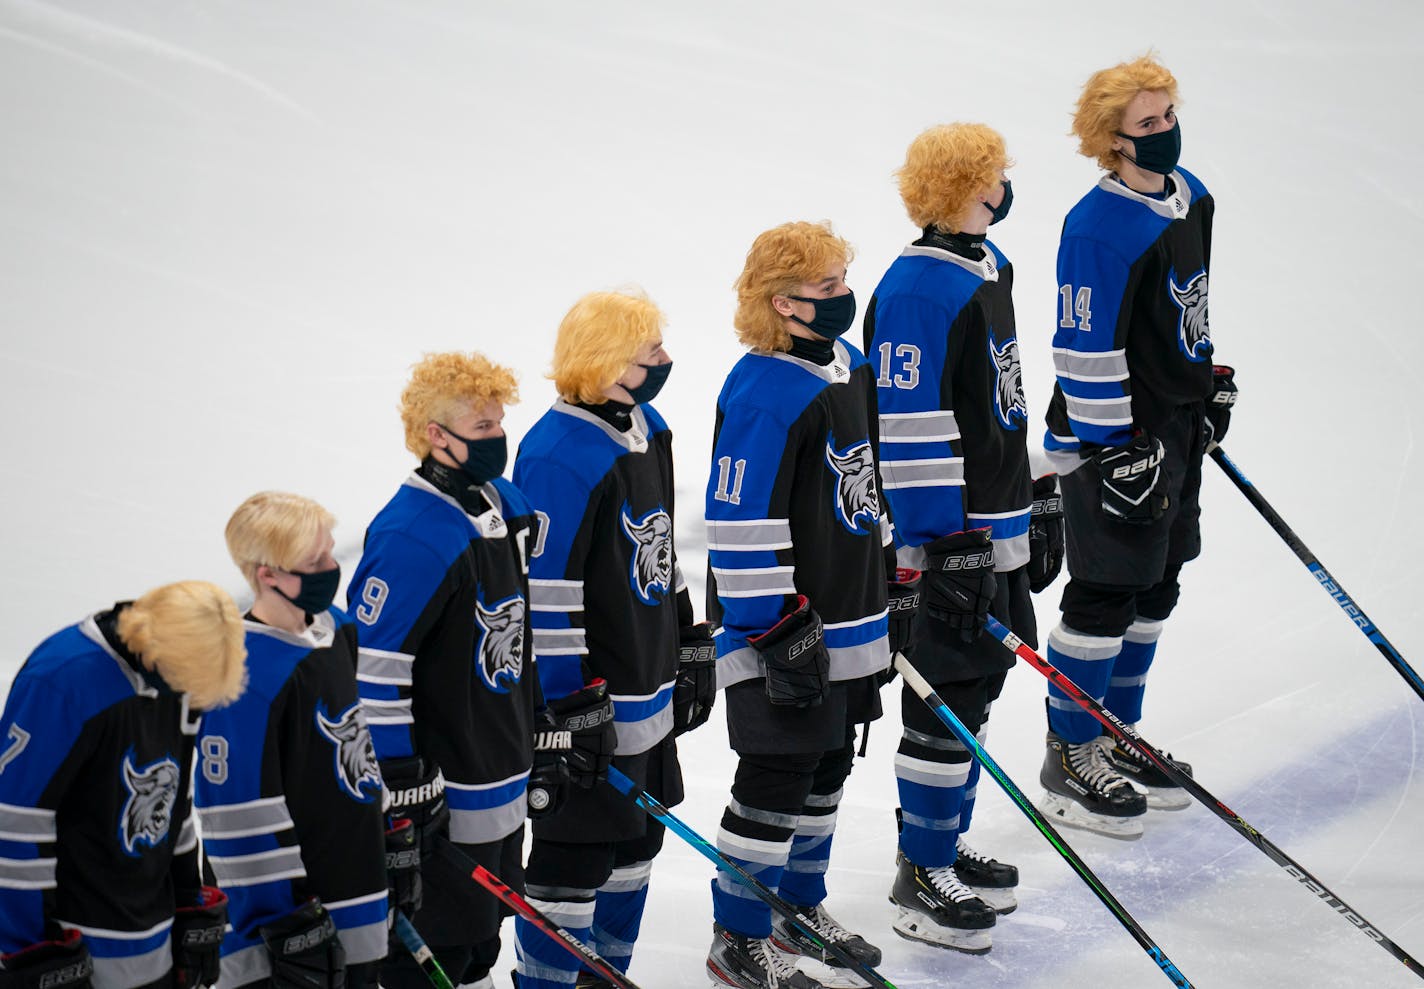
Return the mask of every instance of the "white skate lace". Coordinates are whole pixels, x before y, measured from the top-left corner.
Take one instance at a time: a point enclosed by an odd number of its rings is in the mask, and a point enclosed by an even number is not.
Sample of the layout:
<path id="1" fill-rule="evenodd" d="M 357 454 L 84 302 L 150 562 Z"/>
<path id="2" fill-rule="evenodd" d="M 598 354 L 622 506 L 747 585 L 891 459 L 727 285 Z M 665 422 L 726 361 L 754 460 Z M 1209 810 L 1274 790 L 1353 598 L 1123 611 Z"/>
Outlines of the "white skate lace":
<path id="1" fill-rule="evenodd" d="M 1109 793 L 1119 788 L 1131 786 L 1129 781 L 1114 769 L 1106 751 L 1113 745 L 1112 739 L 1104 736 L 1088 742 L 1069 746 L 1069 761 L 1074 772 L 1090 785 L 1104 793 Z"/>
<path id="2" fill-rule="evenodd" d="M 798 971 L 793 960 L 794 955 L 788 955 L 778 950 L 770 938 L 748 939 L 748 952 L 752 959 L 763 968 L 771 980 L 769 984 L 774 987 L 780 985 L 783 979 L 788 979 Z"/>
<path id="3" fill-rule="evenodd" d="M 973 862 L 987 866 L 993 864 L 995 860 L 979 852 L 970 846 L 961 838 L 957 844 L 957 857 L 961 859 L 967 859 Z"/>
<path id="4" fill-rule="evenodd" d="M 963 884 L 951 866 L 945 866 L 926 869 L 927 876 L 935 889 L 951 901 L 960 902 L 978 898 L 975 893 Z"/>
<path id="5" fill-rule="evenodd" d="M 815 910 L 809 912 L 808 917 L 813 923 L 823 941 L 840 943 L 848 940 L 853 936 L 851 932 L 844 928 L 819 905 Z"/>

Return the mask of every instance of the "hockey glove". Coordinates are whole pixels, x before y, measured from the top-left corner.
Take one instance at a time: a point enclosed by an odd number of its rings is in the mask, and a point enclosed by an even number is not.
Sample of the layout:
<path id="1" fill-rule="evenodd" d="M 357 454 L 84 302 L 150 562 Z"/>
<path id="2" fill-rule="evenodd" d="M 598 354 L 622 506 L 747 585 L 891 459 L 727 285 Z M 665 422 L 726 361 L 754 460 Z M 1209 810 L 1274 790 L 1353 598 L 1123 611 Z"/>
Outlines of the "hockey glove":
<path id="1" fill-rule="evenodd" d="M 963 642 L 973 642 L 984 629 L 988 610 L 996 591 L 993 548 L 989 529 L 976 529 L 944 536 L 925 546 L 928 567 L 924 573 L 925 593 L 924 605 L 930 618 L 944 623 L 957 632 Z"/>
<path id="2" fill-rule="evenodd" d="M 892 655 L 902 652 L 911 644 L 915 632 L 921 601 L 922 572 L 907 568 L 896 568 L 887 586 L 888 624 L 889 649 Z M 886 676 L 882 677 L 882 684 L 893 678 L 894 668 L 892 664 Z"/>
<path id="3" fill-rule="evenodd" d="M 258 930 L 271 956 L 271 989 L 345 989 L 345 954 L 332 917 L 316 898 L 312 898 L 285 917 L 271 924 L 260 926 Z"/>
<path id="4" fill-rule="evenodd" d="M 10 954 L 0 955 L 0 989 L 90 989 L 93 972 L 92 960 L 80 932 L 76 930 L 66 930 L 57 939 L 38 942 Z"/>
<path id="5" fill-rule="evenodd" d="M 1234 368 L 1224 365 L 1214 365 L 1213 370 L 1213 390 L 1206 403 L 1206 420 L 1210 428 L 1210 433 L 1207 438 L 1207 446 L 1209 450 L 1223 440 L 1229 426 L 1231 414 L 1238 397 L 1238 390 L 1234 382 Z"/>
<path id="6" fill-rule="evenodd" d="M 765 687 L 769 701 L 774 705 L 807 708 L 821 705 L 829 694 L 829 656 L 824 643 L 823 624 L 805 596 L 798 596 L 797 608 L 766 632 L 747 640 L 756 649 L 766 668 Z"/>
<path id="7" fill-rule="evenodd" d="M 1027 568 L 1031 592 L 1038 593 L 1051 585 L 1060 573 L 1064 557 L 1064 520 L 1061 496 L 1058 491 L 1056 474 L 1046 474 L 1033 482 L 1029 532 L 1030 560 Z"/>
<path id="8" fill-rule="evenodd" d="M 573 745 L 571 732 L 559 729 L 548 709 L 543 707 L 536 715 L 536 727 L 533 740 L 534 758 L 526 793 L 528 814 L 531 819 L 539 819 L 556 813 L 565 801 L 570 778 L 568 755 Z"/>
<path id="9" fill-rule="evenodd" d="M 407 757 L 381 761 L 381 772 L 387 788 L 387 801 L 384 809 L 394 818 L 409 818 L 417 831 L 417 845 L 424 861 L 432 855 L 435 839 L 448 833 L 449 811 L 444 797 L 445 783 L 442 773 L 419 757 Z"/>
<path id="10" fill-rule="evenodd" d="M 204 886 L 197 890 L 178 894 L 178 902 L 186 905 L 176 907 L 171 934 L 174 963 L 174 983 L 177 989 L 191 989 L 215 985 L 219 977 L 220 948 L 227 923 L 227 897 L 218 887 Z"/>
<path id="11" fill-rule="evenodd" d="M 409 817 L 390 818 L 385 834 L 385 866 L 390 907 L 411 919 L 420 910 L 423 898 L 423 884 L 421 871 L 422 851 L 419 831 Z"/>
<path id="12" fill-rule="evenodd" d="M 1092 458 L 1100 477 L 1102 510 L 1108 517 L 1128 524 L 1149 525 L 1160 519 L 1168 508 L 1167 477 L 1163 467 L 1165 452 L 1161 441 L 1141 432 L 1129 444 L 1104 450 Z"/>
<path id="13" fill-rule="evenodd" d="M 598 677 L 573 694 L 550 701 L 548 706 L 555 730 L 569 732 L 571 745 L 566 757 L 571 782 L 587 790 L 606 777 L 606 772 L 616 749 L 617 739 L 612 701 L 608 696 L 606 681 Z"/>
<path id="14" fill-rule="evenodd" d="M 679 659 L 673 698 L 674 733 L 679 735 L 699 727 L 708 720 L 716 698 L 716 651 L 710 623 L 704 622 L 680 630 Z"/>

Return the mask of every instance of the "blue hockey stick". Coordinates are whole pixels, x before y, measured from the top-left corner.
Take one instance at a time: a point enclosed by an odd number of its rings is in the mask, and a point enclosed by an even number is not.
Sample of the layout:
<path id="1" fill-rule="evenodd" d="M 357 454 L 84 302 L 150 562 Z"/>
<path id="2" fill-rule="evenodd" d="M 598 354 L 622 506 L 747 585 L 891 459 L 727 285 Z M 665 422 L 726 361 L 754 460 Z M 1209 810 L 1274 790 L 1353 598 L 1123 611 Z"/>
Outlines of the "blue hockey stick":
<path id="1" fill-rule="evenodd" d="M 1133 937 L 1175 986 L 1191 989 L 1192 984 L 1068 844 L 1014 783 L 907 659 L 897 653 L 893 664 L 908 685 L 927 705 L 965 747 L 969 749 L 1020 809 Z"/>
<path id="2" fill-rule="evenodd" d="M 430 981 L 438 989 L 454 989 L 453 985 L 424 940 L 411 922 L 404 914 L 396 910 L 395 930 L 401 941 Z"/>

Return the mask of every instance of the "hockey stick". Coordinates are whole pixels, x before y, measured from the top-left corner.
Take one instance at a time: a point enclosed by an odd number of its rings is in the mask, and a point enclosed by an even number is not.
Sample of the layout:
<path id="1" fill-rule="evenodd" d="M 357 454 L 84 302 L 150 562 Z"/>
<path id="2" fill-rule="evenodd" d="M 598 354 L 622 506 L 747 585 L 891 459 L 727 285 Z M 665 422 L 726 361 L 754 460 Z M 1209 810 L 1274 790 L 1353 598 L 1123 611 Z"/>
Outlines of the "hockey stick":
<path id="1" fill-rule="evenodd" d="M 1150 762 L 1244 837 L 1364 934 L 1386 950 L 1423 980 L 1424 970 L 1416 960 L 1382 933 L 1302 866 L 1204 788 L 1192 777 L 1143 739 L 1132 726 L 1124 723 L 990 615 L 985 628 L 1016 655 L 1037 670 L 1104 726 L 1110 733 L 1142 754 Z"/>
<path id="2" fill-rule="evenodd" d="M 825 941 L 815 927 L 814 922 L 797 907 L 784 899 L 694 831 L 652 795 L 637 790 L 632 780 L 615 767 L 608 768 L 608 782 L 622 793 L 630 797 L 651 816 L 670 829 L 715 865 L 732 873 L 755 895 L 776 912 L 788 920 L 827 954 L 831 955 L 871 984 L 886 989 L 896 989 L 895 985 L 835 943 Z"/>
<path id="3" fill-rule="evenodd" d="M 635 983 L 572 934 L 556 924 L 486 868 L 476 863 L 446 839 L 437 843 L 439 853 L 458 869 L 468 872 L 473 879 L 540 931 L 574 955 L 594 972 L 619 989 L 640 989 Z"/>
<path id="4" fill-rule="evenodd" d="M 1210 452 L 1211 457 L 1312 574 L 1322 587 L 1385 658 L 1400 674 L 1420 698 L 1424 700 L 1424 680 L 1404 659 L 1395 647 L 1373 623 L 1292 529 L 1274 509 L 1220 447 L 1216 446 Z"/>
<path id="5" fill-rule="evenodd" d="M 399 938 L 432 984 L 438 989 L 454 989 L 453 985 L 422 937 L 405 914 L 396 910 L 395 930 Z"/>
<path id="6" fill-rule="evenodd" d="M 963 724 L 906 657 L 897 652 L 893 665 L 901 674 L 907 684 L 995 779 L 1004 791 L 1046 839 L 1146 952 L 1175 986 L 1191 988 L 1192 984 L 1057 831 L 1038 809 L 1029 800 Z"/>

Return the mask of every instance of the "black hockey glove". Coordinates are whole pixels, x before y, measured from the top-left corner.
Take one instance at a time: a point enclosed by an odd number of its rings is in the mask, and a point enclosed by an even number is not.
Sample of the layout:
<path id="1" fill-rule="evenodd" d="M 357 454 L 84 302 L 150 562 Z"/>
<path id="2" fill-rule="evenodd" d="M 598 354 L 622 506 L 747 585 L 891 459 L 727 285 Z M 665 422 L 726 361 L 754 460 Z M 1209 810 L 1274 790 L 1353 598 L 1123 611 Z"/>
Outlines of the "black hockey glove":
<path id="1" fill-rule="evenodd" d="M 0 989 L 88 989 L 92 986 L 93 963 L 81 933 L 75 930 L 67 930 L 54 940 L 41 941 L 9 954 L 0 955 Z"/>
<path id="2" fill-rule="evenodd" d="M 1038 593 L 1051 585 L 1060 573 L 1064 557 L 1064 519 L 1061 496 L 1058 490 L 1056 474 L 1046 474 L 1033 482 L 1029 532 L 1030 560 L 1028 566 L 1028 574 L 1031 592 Z"/>
<path id="3" fill-rule="evenodd" d="M 710 623 L 704 622 L 683 628 L 680 632 L 679 659 L 673 698 L 674 733 L 680 735 L 701 726 L 708 720 L 716 699 L 716 651 Z"/>
<path id="4" fill-rule="evenodd" d="M 765 687 L 769 701 L 774 705 L 806 708 L 821 705 L 829 694 L 829 656 L 824 643 L 823 624 L 805 596 L 799 596 L 796 609 L 766 632 L 749 638 L 748 642 L 756 649 L 766 668 Z"/>
<path id="5" fill-rule="evenodd" d="M 345 989 L 345 954 L 332 917 L 316 898 L 312 898 L 285 917 L 271 924 L 259 926 L 259 932 L 271 956 L 271 989 Z"/>
<path id="6" fill-rule="evenodd" d="M 385 851 L 384 856 L 390 908 L 412 918 L 421 908 L 423 897 L 423 884 L 421 871 L 422 853 L 419 831 L 409 817 L 392 817 L 385 831 Z"/>
<path id="7" fill-rule="evenodd" d="M 571 731 L 560 730 L 548 708 L 542 708 L 536 715 L 536 724 L 533 741 L 534 757 L 526 793 L 528 814 L 531 819 L 539 819 L 556 813 L 564 804 L 570 779 L 568 756 L 573 745 Z"/>
<path id="8" fill-rule="evenodd" d="M 924 575 L 925 593 L 924 606 L 930 618 L 943 622 L 956 631 L 963 642 L 973 642 L 983 630 L 989 608 L 996 591 L 993 548 L 989 529 L 976 529 L 944 536 L 925 546 L 927 565 Z"/>
<path id="9" fill-rule="evenodd" d="M 388 798 L 384 809 L 394 818 L 409 818 L 417 831 L 417 844 L 423 860 L 428 860 L 433 853 L 435 838 L 448 834 L 449 811 L 444 797 L 445 781 L 439 770 L 429 765 L 419 756 L 384 760 L 380 764 Z"/>
<path id="10" fill-rule="evenodd" d="M 1221 442 L 1224 438 L 1230 423 L 1231 414 L 1238 397 L 1238 390 L 1234 382 L 1234 368 L 1224 365 L 1213 365 L 1213 390 L 1206 404 L 1206 420 L 1209 426 L 1210 432 L 1207 438 L 1207 448 L 1210 449 Z"/>
<path id="11" fill-rule="evenodd" d="M 1160 440 L 1140 432 L 1129 444 L 1104 450 L 1092 458 L 1100 477 L 1102 510 L 1108 517 L 1128 524 L 1149 525 L 1161 518 L 1168 507 L 1167 476 L 1163 469 L 1164 449 Z"/>
<path id="12" fill-rule="evenodd" d="M 606 681 L 598 677 L 575 693 L 550 701 L 548 707 L 555 730 L 569 732 L 571 745 L 566 756 L 570 780 L 578 786 L 587 790 L 606 777 L 606 772 L 616 749 L 617 739 L 612 701 L 608 696 Z"/>
<path id="13" fill-rule="evenodd" d="M 171 934 L 174 964 L 174 983 L 177 989 L 192 989 L 215 985 L 219 977 L 220 948 L 227 923 L 227 897 L 218 887 L 204 886 L 197 890 L 179 893 Z"/>
<path id="14" fill-rule="evenodd" d="M 921 602 L 922 572 L 917 570 L 897 567 L 887 585 L 888 629 L 889 647 L 892 655 L 902 652 L 912 643 L 917 623 Z M 881 677 L 882 685 L 894 677 L 893 662 L 886 674 Z"/>

